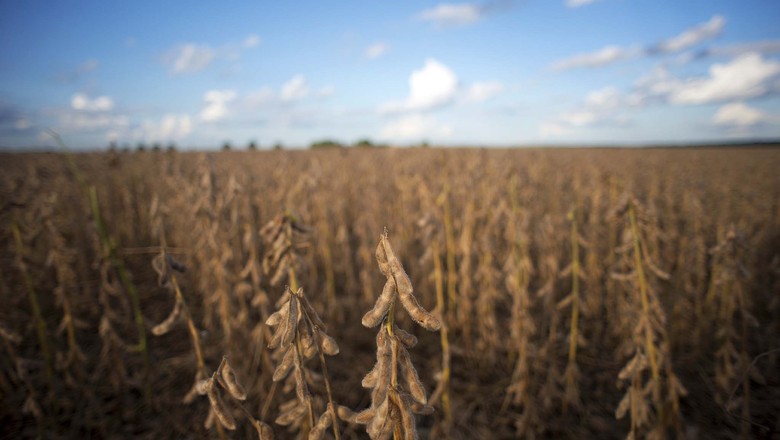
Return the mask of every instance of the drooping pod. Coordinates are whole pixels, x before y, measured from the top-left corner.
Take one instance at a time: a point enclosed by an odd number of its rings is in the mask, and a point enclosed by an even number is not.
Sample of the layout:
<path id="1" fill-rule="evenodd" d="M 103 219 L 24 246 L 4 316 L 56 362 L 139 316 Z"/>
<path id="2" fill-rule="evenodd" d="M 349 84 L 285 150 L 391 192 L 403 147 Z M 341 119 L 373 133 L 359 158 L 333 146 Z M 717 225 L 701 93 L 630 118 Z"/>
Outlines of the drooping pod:
<path id="1" fill-rule="evenodd" d="M 225 387 L 232 397 L 242 401 L 246 399 L 246 393 L 245 389 L 238 381 L 235 372 L 230 365 L 226 357 L 224 357 L 219 372 L 221 377 L 223 378 Z"/>
<path id="2" fill-rule="evenodd" d="M 211 386 L 206 389 L 207 393 L 212 409 L 222 425 L 229 430 L 235 430 L 235 420 L 222 399 L 218 389 L 213 384 L 213 375 L 212 377 Z"/>
<path id="3" fill-rule="evenodd" d="M 174 307 L 168 317 L 162 322 L 158 324 L 152 328 L 152 333 L 156 336 L 160 336 L 165 334 L 169 332 L 178 321 L 181 315 L 183 308 L 183 302 L 177 299 L 175 303 Z"/>
<path id="4" fill-rule="evenodd" d="M 388 313 L 389 308 L 396 298 L 396 291 L 395 286 L 392 280 L 388 280 L 385 285 L 381 294 L 377 300 L 373 308 L 364 315 L 362 319 L 362 325 L 369 328 L 377 326 Z"/>

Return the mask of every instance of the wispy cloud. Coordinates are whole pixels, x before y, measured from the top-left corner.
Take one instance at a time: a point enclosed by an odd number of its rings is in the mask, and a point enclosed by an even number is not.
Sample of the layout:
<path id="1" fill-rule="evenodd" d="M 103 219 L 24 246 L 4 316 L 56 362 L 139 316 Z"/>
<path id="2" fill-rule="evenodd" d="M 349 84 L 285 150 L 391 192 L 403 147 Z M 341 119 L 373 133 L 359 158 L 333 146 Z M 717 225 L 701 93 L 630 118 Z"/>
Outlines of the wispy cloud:
<path id="1" fill-rule="evenodd" d="M 615 87 L 606 87 L 589 93 L 581 104 L 571 110 L 562 113 L 555 119 L 542 123 L 539 127 L 539 133 L 543 138 L 556 137 L 569 134 L 574 129 L 599 125 L 624 126 L 629 122 L 629 118 L 625 115 L 624 108 L 633 106 L 628 98 Z"/>
<path id="2" fill-rule="evenodd" d="M 615 87 L 608 87 L 590 92 L 581 104 L 540 125 L 539 132 L 542 137 L 558 137 L 572 134 L 575 129 L 599 125 L 624 126 L 630 121 L 631 110 L 651 106 L 689 106 L 725 103 L 713 118 L 714 125 L 744 128 L 766 123 L 780 123 L 779 119 L 747 105 L 744 101 L 761 97 L 773 93 L 780 93 L 780 61 L 764 58 L 760 53 L 746 53 L 725 63 L 713 64 L 705 75 L 684 78 L 672 75 L 666 67 L 660 66 L 648 75 L 638 79 L 630 89 L 624 92 Z"/>
<path id="3" fill-rule="evenodd" d="M 623 47 L 616 45 L 609 45 L 597 51 L 579 54 L 554 62 L 550 67 L 556 71 L 562 71 L 580 68 L 591 68 L 605 66 L 623 60 L 642 56 L 673 53 L 680 52 L 719 35 L 725 26 L 726 20 L 723 16 L 715 15 L 709 21 L 694 26 L 673 37 L 645 47 Z M 692 58 L 693 54 L 687 57 Z"/>
<path id="4" fill-rule="evenodd" d="M 495 81 L 487 81 L 485 82 L 477 82 L 468 87 L 466 94 L 466 100 L 473 102 L 481 102 L 486 101 L 500 94 L 505 90 L 505 86 L 501 82 Z"/>
<path id="5" fill-rule="evenodd" d="M 163 54 L 161 58 L 162 63 L 167 66 L 170 74 L 175 76 L 198 73 L 208 68 L 218 60 L 233 62 L 239 61 L 244 52 L 261 44 L 262 40 L 257 34 L 248 34 L 241 42 L 234 41 L 215 48 L 207 44 L 200 44 L 190 42 L 173 47 Z"/>
<path id="6" fill-rule="evenodd" d="M 95 59 L 88 59 L 81 63 L 73 70 L 59 75 L 58 78 L 59 81 L 65 83 L 75 83 L 83 77 L 88 74 L 95 71 L 99 66 L 99 61 Z"/>
<path id="7" fill-rule="evenodd" d="M 309 88 L 306 79 L 303 75 L 298 74 L 294 76 L 282 86 L 280 94 L 282 101 L 288 102 L 302 99 L 309 95 Z"/>
<path id="8" fill-rule="evenodd" d="M 216 58 L 217 54 L 216 50 L 207 45 L 201 45 L 189 43 L 174 48 L 168 51 L 163 57 L 163 63 L 169 66 L 169 73 L 173 75 L 190 74 L 201 71 L 208 67 Z"/>
<path id="9" fill-rule="evenodd" d="M 697 60 L 712 57 L 735 57 L 747 53 L 754 52 L 764 54 L 771 54 L 780 53 L 780 40 L 763 40 L 757 41 L 724 45 L 710 47 L 693 52 L 686 52 L 685 61 Z"/>
<path id="10" fill-rule="evenodd" d="M 431 116 L 419 114 L 411 114 L 399 118 L 386 124 L 381 130 L 378 137 L 383 140 L 400 142 L 409 141 L 419 141 L 424 139 L 437 138 L 445 138 L 452 135 L 453 129 L 448 125 L 439 123 Z"/>
<path id="11" fill-rule="evenodd" d="M 242 47 L 246 49 L 253 48 L 259 45 L 262 41 L 260 37 L 258 35 L 254 34 L 250 34 L 244 39 L 242 43 Z"/>
<path id="12" fill-rule="evenodd" d="M 419 20 L 431 22 L 438 28 L 461 26 L 472 24 L 478 21 L 483 16 L 478 5 L 465 3 L 463 4 L 456 4 L 442 3 L 433 8 L 422 11 L 418 16 Z"/>
<path id="13" fill-rule="evenodd" d="M 415 70 L 409 76 L 409 96 L 403 100 L 384 103 L 379 109 L 380 113 L 414 112 L 431 110 L 451 103 L 454 99 L 458 90 L 458 78 L 449 67 L 434 59 L 428 58 L 421 69 Z"/>
<path id="14" fill-rule="evenodd" d="M 726 24 L 726 20 L 723 16 L 715 15 L 708 21 L 690 28 L 675 36 L 666 40 L 660 42 L 648 48 L 648 53 L 669 53 L 682 51 L 706 40 L 719 36 Z"/>
<path id="15" fill-rule="evenodd" d="M 594 3 L 600 0 L 566 0 L 565 5 L 570 8 L 575 8 L 583 6 Z"/>
<path id="16" fill-rule="evenodd" d="M 314 96 L 321 99 L 323 98 L 327 98 L 331 96 L 335 93 L 335 86 L 331 85 L 327 85 L 322 87 L 315 91 Z"/>
<path id="17" fill-rule="evenodd" d="M 155 142 L 170 141 L 179 140 L 186 137 L 192 132 L 193 126 L 190 116 L 185 114 L 166 114 L 160 120 L 144 121 L 138 129 L 135 137 Z"/>
<path id="18" fill-rule="evenodd" d="M 623 48 L 614 45 L 607 46 L 595 52 L 576 55 L 569 58 L 563 59 L 552 64 L 552 70 L 560 71 L 586 67 L 600 67 L 621 60 L 638 56 L 642 51 L 636 48 Z"/>
<path id="19" fill-rule="evenodd" d="M 130 120 L 128 116 L 124 115 L 118 115 L 105 113 L 101 114 L 88 114 L 81 112 L 62 112 L 59 117 L 60 128 L 64 131 L 91 132 L 124 130 L 130 126 Z"/>
<path id="20" fill-rule="evenodd" d="M 386 43 L 380 42 L 372 45 L 367 48 L 365 52 L 365 57 L 369 59 L 375 59 L 380 57 L 384 55 L 391 47 Z"/>
<path id="21" fill-rule="evenodd" d="M 418 13 L 414 18 L 418 20 L 431 23 L 435 28 L 446 28 L 467 26 L 475 23 L 481 20 L 490 14 L 494 13 L 507 9 L 511 6 L 512 1 L 506 0 L 499 0 L 481 4 L 473 3 L 442 3 Z"/>

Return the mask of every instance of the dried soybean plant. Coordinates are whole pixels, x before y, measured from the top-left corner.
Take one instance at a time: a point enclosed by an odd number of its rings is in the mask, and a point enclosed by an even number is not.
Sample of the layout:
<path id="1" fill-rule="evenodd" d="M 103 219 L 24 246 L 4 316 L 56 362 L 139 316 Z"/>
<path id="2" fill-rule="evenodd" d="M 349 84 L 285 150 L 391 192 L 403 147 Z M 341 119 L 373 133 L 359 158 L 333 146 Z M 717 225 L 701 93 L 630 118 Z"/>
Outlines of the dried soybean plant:
<path id="1" fill-rule="evenodd" d="M 408 440 L 417 438 L 417 433 L 414 414 L 432 414 L 433 408 L 428 406 L 425 389 L 411 360 L 408 349 L 416 345 L 417 339 L 409 333 L 395 326 L 395 310 L 397 297 L 415 322 L 429 331 L 435 331 L 441 329 L 441 323 L 438 318 L 421 307 L 414 296 L 411 281 L 393 251 L 385 230 L 376 249 L 376 259 L 381 271 L 387 278 L 383 291 L 372 309 L 363 316 L 362 325 L 371 328 L 383 323 L 376 337 L 377 347 L 377 361 L 374 367 L 363 379 L 362 386 L 372 389 L 370 408 L 356 414 L 343 407 L 339 409 L 341 418 L 360 424 L 365 424 L 367 432 L 372 439 L 389 439 L 391 435 L 397 440 L 404 439 Z M 399 368 L 404 380 L 404 386 L 399 381 Z"/>
<path id="2" fill-rule="evenodd" d="M 296 397 L 280 405 L 280 413 L 275 423 L 303 431 L 305 419 L 309 426 L 308 440 L 318 440 L 323 438 L 326 430 L 332 427 L 335 439 L 339 440 L 338 420 L 324 355 L 335 356 L 339 351 L 336 341 L 326 333 L 325 325 L 300 288 L 294 292 L 288 287 L 279 302 L 277 311 L 268 318 L 266 324 L 276 328 L 268 348 L 276 349 L 274 356 L 278 361 L 278 365 L 272 377 L 275 383 L 285 380 L 284 391 L 291 391 L 294 387 Z M 324 383 L 327 402 L 325 410 L 315 420 L 315 405 L 321 400 L 312 396 L 308 386 L 315 386 L 320 378 Z M 306 360 L 313 358 L 316 354 L 319 358 L 322 374 L 321 376 L 308 369 L 305 364 Z"/>
<path id="3" fill-rule="evenodd" d="M 583 307 L 580 288 L 580 283 L 586 279 L 580 261 L 580 246 L 585 244 L 578 231 L 577 211 L 576 207 L 566 215 L 571 224 L 570 237 L 572 261 L 569 266 L 563 269 L 560 275 L 571 278 L 571 293 L 558 303 L 558 309 L 570 308 L 571 314 L 569 330 L 568 355 L 568 363 L 564 374 L 565 388 L 562 401 L 562 410 L 565 415 L 570 406 L 578 410 L 582 406 L 579 389 L 580 372 L 577 362 L 577 348 L 585 344 L 585 340 L 579 329 L 579 317 Z"/>
<path id="4" fill-rule="evenodd" d="M 762 384 L 767 382 L 751 362 L 748 345 L 751 340 L 751 328 L 758 327 L 758 322 L 750 310 L 752 305 L 746 292 L 746 286 L 749 276 L 744 266 L 745 253 L 744 236 L 732 225 L 726 230 L 718 244 L 709 250 L 714 261 L 713 276 L 707 302 L 714 308 L 716 331 L 715 368 L 716 400 L 730 414 L 738 413 L 741 421 L 741 437 L 747 439 L 750 435 L 750 400 L 751 380 Z M 736 391 L 741 388 L 741 399 L 734 399 Z"/>
<path id="5" fill-rule="evenodd" d="M 646 435 L 650 438 L 666 438 L 668 429 L 680 430 L 679 409 L 679 399 L 686 394 L 686 390 L 672 370 L 671 354 L 666 329 L 666 316 L 656 290 L 656 282 L 648 276 L 651 272 L 656 278 L 668 279 L 669 275 L 664 272 L 653 263 L 645 239 L 645 231 L 653 231 L 656 226 L 634 198 L 626 195 L 615 209 L 612 215 L 627 223 L 624 229 L 624 242 L 616 252 L 620 255 L 618 263 L 620 272 L 613 272 L 611 276 L 624 284 L 625 302 L 623 326 L 626 332 L 632 335 L 624 345 L 624 351 L 633 354 L 618 375 L 619 382 L 627 385 L 627 389 L 616 410 L 615 416 L 618 420 L 629 414 L 631 427 L 626 439 L 634 439 Z"/>
<path id="6" fill-rule="evenodd" d="M 501 410 L 502 414 L 511 403 L 522 410 L 515 423 L 516 435 L 532 438 L 541 423 L 535 399 L 535 387 L 533 362 L 537 349 L 532 337 L 538 332 L 532 311 L 535 297 L 531 295 L 529 287 L 535 271 L 534 263 L 530 255 L 530 241 L 529 226 L 531 214 L 529 209 L 521 206 L 517 177 L 512 176 L 508 189 L 511 205 L 510 217 L 506 231 L 507 242 L 512 243 L 512 249 L 508 254 L 504 267 L 506 276 L 506 286 L 512 297 L 510 337 L 512 341 L 512 347 L 516 352 L 515 364 L 510 383 L 506 389 L 506 395 Z"/>
<path id="7" fill-rule="evenodd" d="M 303 261 L 298 252 L 309 245 L 307 240 L 310 229 L 299 222 L 296 216 L 289 212 L 277 216 L 266 224 L 260 231 L 260 235 L 267 247 L 263 260 L 263 270 L 266 276 L 270 276 L 270 284 L 277 287 L 287 276 L 289 286 L 293 291 L 297 291 L 298 287 L 297 275 L 302 271 Z"/>
<path id="8" fill-rule="evenodd" d="M 430 405 L 434 407 L 440 400 L 442 412 L 441 435 L 448 436 L 452 427 L 452 414 L 450 392 L 451 370 L 451 356 L 448 332 L 449 327 L 447 310 L 451 305 L 445 295 L 444 274 L 441 253 L 442 230 L 441 225 L 436 222 L 432 215 L 428 214 L 416 223 L 421 228 L 422 242 L 431 244 L 419 260 L 421 266 L 432 259 L 433 272 L 431 273 L 436 293 L 437 304 L 436 308 L 441 317 L 440 340 L 442 352 L 442 362 L 441 371 L 435 375 L 438 382 L 429 400 Z M 442 202 L 447 193 L 442 193 L 436 202 Z"/>
<path id="9" fill-rule="evenodd" d="M 150 215 L 152 226 L 152 235 L 157 236 L 160 242 L 160 253 L 152 259 L 152 267 L 157 274 L 159 287 L 166 288 L 174 297 L 174 306 L 166 319 L 152 328 L 152 335 L 161 336 L 171 331 L 178 322 L 182 321 L 186 323 L 197 361 L 197 371 L 192 388 L 184 398 L 184 403 L 191 403 L 194 399 L 199 382 L 207 378 L 207 374 L 200 337 L 186 300 L 181 290 L 177 274 L 186 273 L 187 267 L 168 253 L 163 214 L 166 208 L 160 205 L 158 197 L 154 197 L 151 204 Z"/>
<path id="10" fill-rule="evenodd" d="M 164 209 L 159 206 L 158 198 L 154 197 L 152 205 L 151 214 L 154 235 L 160 236 L 160 253 L 152 261 L 153 268 L 158 275 L 158 286 L 166 288 L 174 295 L 175 301 L 174 307 L 166 319 L 152 328 L 152 335 L 161 336 L 171 331 L 178 322 L 185 320 L 190 335 L 197 362 L 197 370 L 193 387 L 184 397 L 182 401 L 186 404 L 191 403 L 197 395 L 207 395 L 210 402 L 210 412 L 204 425 L 208 430 L 213 423 L 215 417 L 219 420 L 218 431 L 222 437 L 222 427 L 231 430 L 236 428 L 235 419 L 222 398 L 216 384 L 220 385 L 234 400 L 241 401 L 246 399 L 247 394 L 244 387 L 239 382 L 225 355 L 216 372 L 209 377 L 206 368 L 200 336 L 180 287 L 177 273 L 181 274 L 186 272 L 186 266 L 168 254 L 164 225 L 161 213 Z M 235 403 L 257 430 L 260 440 L 268 440 L 273 438 L 273 432 L 268 425 L 252 416 L 243 405 Z"/>
<path id="11" fill-rule="evenodd" d="M 310 228 L 302 224 L 294 214 L 286 212 L 275 217 L 261 228 L 260 235 L 267 248 L 263 258 L 263 271 L 270 279 L 269 284 L 277 287 L 287 276 L 288 286 L 277 304 L 277 311 L 270 315 L 265 324 L 276 328 L 267 347 L 276 351 L 273 356 L 278 364 L 273 376 L 272 397 L 279 382 L 285 380 L 283 390 L 289 392 L 295 389 L 296 397 L 280 405 L 280 413 L 275 422 L 294 430 L 304 430 L 304 415 L 308 414 L 309 439 L 321 439 L 328 428 L 332 427 L 335 438 L 339 439 L 336 408 L 333 401 L 325 354 L 332 356 L 338 354 L 339 349 L 335 339 L 327 335 L 325 325 L 299 286 L 298 276 L 303 270 L 302 249 L 309 246 Z M 315 407 L 322 407 L 319 396 L 312 396 L 308 385 L 319 386 L 323 381 L 328 405 L 319 417 L 315 419 Z M 319 358 L 322 376 L 306 368 L 305 362 L 316 354 Z"/>
<path id="12" fill-rule="evenodd" d="M 230 430 L 236 430 L 236 420 L 221 394 L 220 389 L 226 391 L 233 401 L 233 405 L 240 409 L 256 430 L 260 440 L 274 440 L 274 435 L 271 427 L 262 421 L 255 418 L 240 402 L 245 400 L 247 396 L 246 390 L 238 380 L 235 372 L 229 364 L 227 356 L 224 356 L 217 370 L 207 379 L 199 381 L 196 385 L 197 394 L 208 396 L 211 411 L 205 423 L 207 430 L 213 423 L 215 418 L 219 421 L 218 430 L 222 431 L 220 426 Z"/>

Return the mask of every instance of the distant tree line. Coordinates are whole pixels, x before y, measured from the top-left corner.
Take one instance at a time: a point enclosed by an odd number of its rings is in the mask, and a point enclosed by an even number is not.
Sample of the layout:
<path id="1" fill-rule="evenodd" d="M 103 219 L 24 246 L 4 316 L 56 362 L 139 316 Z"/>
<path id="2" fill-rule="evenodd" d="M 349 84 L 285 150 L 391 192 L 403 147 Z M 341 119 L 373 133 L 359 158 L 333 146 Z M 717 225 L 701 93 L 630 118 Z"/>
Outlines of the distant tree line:
<path id="1" fill-rule="evenodd" d="M 362 138 L 351 144 L 343 143 L 333 139 L 325 139 L 314 141 L 309 145 L 309 149 L 315 150 L 319 149 L 354 148 L 385 148 L 389 145 L 382 143 L 374 143 L 370 138 Z M 161 142 L 148 143 L 144 141 L 139 141 L 135 146 L 135 151 L 140 152 L 150 151 L 155 152 L 159 152 L 164 150 L 168 152 L 174 152 L 179 148 L 175 142 L 169 142 L 164 148 Z M 129 153 L 132 149 L 130 143 L 125 143 L 120 147 L 117 141 L 111 141 L 108 146 L 108 150 L 114 152 L 120 152 Z M 256 140 L 250 140 L 246 147 L 246 151 L 256 151 L 261 149 L 261 145 Z M 230 151 L 234 150 L 233 144 L 229 141 L 224 141 L 221 145 L 221 151 Z M 270 148 L 274 150 L 283 150 L 285 147 L 281 142 L 277 141 Z M 422 147 L 427 147 L 428 143 L 424 141 L 419 145 Z"/>

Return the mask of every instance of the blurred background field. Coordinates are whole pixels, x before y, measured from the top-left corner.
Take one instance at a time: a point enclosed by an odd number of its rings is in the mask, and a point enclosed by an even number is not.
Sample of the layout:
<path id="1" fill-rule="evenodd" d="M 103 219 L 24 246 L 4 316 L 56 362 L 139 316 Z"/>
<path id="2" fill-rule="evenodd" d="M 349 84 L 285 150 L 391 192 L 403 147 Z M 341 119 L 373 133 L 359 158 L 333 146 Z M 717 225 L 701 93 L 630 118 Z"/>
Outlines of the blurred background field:
<path id="1" fill-rule="evenodd" d="M 269 246 L 259 235 L 260 227 L 280 215 L 291 215 L 308 230 L 294 251 L 301 257 L 297 280 L 342 350 L 328 360 L 334 400 L 355 410 L 367 407 L 370 393 L 359 386 L 375 359 L 374 333 L 359 322 L 381 291 L 384 281 L 373 252 L 385 227 L 423 305 L 441 317 L 448 329 L 451 378 L 444 385 L 441 335 L 413 327 L 405 314 L 397 319 L 420 339 L 411 356 L 429 393 L 442 386 L 448 390 L 449 408 L 437 397 L 434 414 L 416 419 L 421 438 L 625 438 L 629 433 L 698 439 L 775 438 L 780 430 L 780 186 L 780 155 L 775 148 L 727 147 L 671 149 L 498 149 L 378 148 L 295 151 L 44 153 L 0 154 L 0 339 L 0 425 L 11 438 L 218 438 L 217 430 L 203 428 L 210 406 L 204 396 L 182 404 L 199 367 L 186 328 L 180 325 L 161 337 L 149 330 L 165 319 L 174 302 L 152 267 L 164 231 L 168 252 L 188 267 L 178 280 L 201 338 L 206 370 L 214 371 L 225 354 L 249 393 L 244 407 L 273 426 L 277 438 L 298 438 L 273 422 L 285 397 L 272 387 L 265 321 L 289 280 L 262 269 Z M 363 427 L 340 422 L 343 438 L 367 438 Z M 229 438 L 253 438 L 255 428 L 241 420 Z M 147 344 L 140 349 L 139 315 Z"/>

